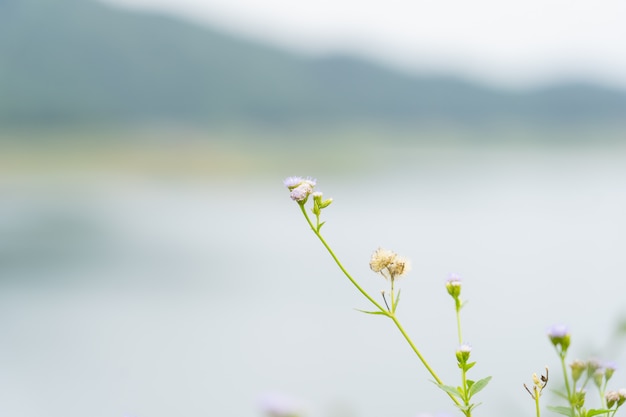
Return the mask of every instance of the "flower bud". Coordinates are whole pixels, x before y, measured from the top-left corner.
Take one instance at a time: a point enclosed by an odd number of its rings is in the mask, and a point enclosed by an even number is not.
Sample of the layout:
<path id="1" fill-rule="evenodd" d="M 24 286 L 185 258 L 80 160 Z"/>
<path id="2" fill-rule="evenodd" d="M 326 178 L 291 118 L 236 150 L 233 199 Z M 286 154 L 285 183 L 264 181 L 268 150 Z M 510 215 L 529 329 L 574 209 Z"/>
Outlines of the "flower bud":
<path id="1" fill-rule="evenodd" d="M 595 371 L 593 375 L 594 384 L 599 388 L 601 388 L 604 380 L 604 370 L 600 368 Z"/>
<path id="2" fill-rule="evenodd" d="M 579 409 L 583 407 L 585 401 L 586 391 L 582 388 L 578 390 L 573 394 L 572 404 Z"/>
<path id="3" fill-rule="evenodd" d="M 587 372 L 589 377 L 593 376 L 597 370 L 601 368 L 601 363 L 596 359 L 591 359 L 587 361 Z"/>
<path id="4" fill-rule="evenodd" d="M 459 275 L 452 273 L 454 274 L 450 274 L 446 282 L 446 288 L 449 294 L 456 300 L 460 296 L 462 283 Z"/>
<path id="5" fill-rule="evenodd" d="M 607 382 L 610 380 L 614 373 L 617 368 L 616 364 L 613 362 L 606 362 L 604 366 L 605 372 L 604 370 L 605 380 Z"/>
<path id="6" fill-rule="evenodd" d="M 472 347 L 468 344 L 463 344 L 457 349 L 456 353 L 456 357 L 459 364 L 466 364 L 469 359 Z"/>
<path id="7" fill-rule="evenodd" d="M 612 408 L 614 404 L 619 402 L 620 398 L 619 392 L 615 391 L 608 391 L 605 395 L 606 402 L 607 406 L 608 409 Z"/>
<path id="8" fill-rule="evenodd" d="M 587 364 L 583 361 L 578 359 L 575 359 L 570 365 L 572 372 L 572 377 L 574 381 L 574 382 L 578 381 L 587 368 Z"/>
<path id="9" fill-rule="evenodd" d="M 570 344 L 570 333 L 565 325 L 553 325 L 548 332 L 548 336 L 553 345 L 560 350 L 561 354 L 562 353 L 566 352 Z"/>
<path id="10" fill-rule="evenodd" d="M 617 404 L 618 407 L 622 405 L 626 400 L 626 389 L 624 388 L 623 388 L 618 391 L 619 397 Z"/>

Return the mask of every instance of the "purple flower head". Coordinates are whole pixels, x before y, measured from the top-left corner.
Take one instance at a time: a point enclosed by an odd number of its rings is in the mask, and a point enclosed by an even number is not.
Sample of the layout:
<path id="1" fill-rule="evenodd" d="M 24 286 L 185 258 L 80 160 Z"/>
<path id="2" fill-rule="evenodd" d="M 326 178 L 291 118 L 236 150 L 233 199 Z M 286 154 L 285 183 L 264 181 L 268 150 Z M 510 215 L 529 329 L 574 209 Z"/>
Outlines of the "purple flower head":
<path id="1" fill-rule="evenodd" d="M 615 362 L 609 361 L 604 364 L 604 376 L 607 382 L 612 376 L 617 369 L 617 366 Z"/>
<path id="2" fill-rule="evenodd" d="M 460 308 L 460 301 L 459 297 L 461 292 L 461 277 L 457 274 L 451 273 L 446 281 L 446 287 L 447 291 L 455 300 L 457 304 L 457 308 Z"/>
<path id="3" fill-rule="evenodd" d="M 547 333 L 548 336 L 553 345 L 559 350 L 559 353 L 564 353 L 568 349 L 570 342 L 570 334 L 568 329 L 566 325 L 561 324 L 557 324 L 550 327 Z"/>
<path id="4" fill-rule="evenodd" d="M 316 180 L 310 177 L 291 176 L 291 177 L 286 178 L 283 182 L 284 185 L 291 190 L 305 183 L 309 184 L 311 187 L 315 187 L 316 183 Z"/>
<path id="5" fill-rule="evenodd" d="M 296 417 L 302 415 L 301 405 L 292 398 L 291 398 L 279 393 L 265 393 L 260 399 L 259 405 L 262 412 L 269 417 Z"/>
<path id="6" fill-rule="evenodd" d="M 448 283 L 460 283 L 462 280 L 459 274 L 454 273 L 450 273 L 447 280 Z"/>
<path id="7" fill-rule="evenodd" d="M 456 355 L 457 361 L 458 361 L 460 365 L 465 364 L 466 364 L 469 359 L 472 347 L 468 343 L 464 343 L 457 348 Z"/>
<path id="8" fill-rule="evenodd" d="M 463 344 L 458 347 L 458 351 L 463 352 L 471 352 L 472 348 L 470 344 L 466 343 Z"/>
<path id="9" fill-rule="evenodd" d="M 569 331 L 567 326 L 562 324 L 556 324 L 551 326 L 548 330 L 548 336 L 551 338 L 560 338 L 564 337 L 568 335 Z"/>

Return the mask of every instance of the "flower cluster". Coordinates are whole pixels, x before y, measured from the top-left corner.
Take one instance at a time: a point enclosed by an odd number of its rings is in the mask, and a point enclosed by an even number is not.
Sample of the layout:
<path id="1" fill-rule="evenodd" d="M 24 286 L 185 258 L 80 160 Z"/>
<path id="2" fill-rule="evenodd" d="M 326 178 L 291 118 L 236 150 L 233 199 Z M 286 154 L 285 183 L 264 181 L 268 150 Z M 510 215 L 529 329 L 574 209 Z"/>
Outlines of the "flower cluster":
<path id="1" fill-rule="evenodd" d="M 408 259 L 399 255 L 392 251 L 382 248 L 378 248 L 372 255 L 369 264 L 372 271 L 379 273 L 385 278 L 393 282 L 397 278 L 402 276 L 409 272 L 410 268 L 410 263 Z"/>
<path id="2" fill-rule="evenodd" d="M 571 338 L 568 328 L 563 325 L 554 325 L 548 331 L 548 337 L 558 353 L 565 378 L 565 392 L 560 395 L 569 402 L 569 407 L 547 407 L 552 411 L 572 417 L 585 417 L 600 414 L 607 414 L 612 417 L 620 406 L 626 401 L 626 390 L 612 391 L 606 391 L 608 383 L 616 370 L 616 365 L 612 362 L 602 363 L 594 358 L 586 361 L 576 359 L 569 364 L 570 372 L 569 377 L 565 362 L 566 354 L 571 342 Z M 599 394 L 602 409 L 586 409 L 586 403 L 587 395 L 586 386 L 592 381 Z"/>
<path id="3" fill-rule="evenodd" d="M 610 391 L 606 393 L 605 397 L 608 409 L 612 409 L 614 405 L 618 408 L 626 402 L 626 389 L 621 389 L 618 391 Z"/>
<path id="4" fill-rule="evenodd" d="M 290 191 L 290 195 L 291 199 L 300 203 L 304 204 L 307 200 L 310 194 L 312 194 L 316 184 L 316 180 L 310 177 L 305 178 L 296 176 L 292 176 L 285 179 L 283 183 Z"/>
<path id="5" fill-rule="evenodd" d="M 468 378 L 468 374 L 477 362 L 470 361 L 472 347 L 463 341 L 460 312 L 465 303 L 461 300 L 462 280 L 457 274 L 450 274 L 445 284 L 446 290 L 455 302 L 458 342 L 458 347 L 455 352 L 457 365 L 461 372 L 461 384 L 446 385 L 426 360 L 418 347 L 403 328 L 396 312 L 400 297 L 400 290 L 393 289 L 395 281 L 410 271 L 409 260 L 388 249 L 379 248 L 371 255 L 369 266 L 372 271 L 383 276 L 390 287 L 390 291 L 381 291 L 384 305 L 375 300 L 350 274 L 342 264 L 322 235 L 321 228 L 324 224 L 320 219 L 321 211 L 332 203 L 332 199 L 324 200 L 322 193 L 314 190 L 317 184 L 316 180 L 310 177 L 288 177 L 283 184 L 289 189 L 291 199 L 297 202 L 308 224 L 332 257 L 339 268 L 360 293 L 375 307 L 373 311 L 359 310 L 364 313 L 386 317 L 393 322 L 439 388 L 447 394 L 457 408 L 467 417 L 471 417 L 473 411 L 480 403 L 473 403 L 473 397 L 485 388 L 492 378 L 490 376 L 477 380 Z M 547 332 L 547 336 L 558 354 L 561 364 L 564 386 L 564 391 L 558 394 L 568 402 L 566 406 L 547 407 L 551 411 L 570 417 L 592 417 L 602 415 L 614 417 L 618 408 L 626 402 L 626 389 L 607 391 L 607 386 L 617 367 L 612 363 L 602 363 L 596 360 L 583 361 L 578 359 L 566 366 L 566 358 L 571 342 L 571 336 L 568 328 L 564 325 L 553 325 Z M 291 404 L 274 400 L 265 403 L 264 412 L 269 417 L 300 417 L 301 410 Z M 548 382 L 548 370 L 546 366 L 545 375 L 532 374 L 532 388 L 524 384 L 526 390 L 535 402 L 536 416 L 540 417 L 540 397 Z M 595 387 L 599 393 L 601 409 L 587 408 L 587 386 Z M 310 196 L 313 200 L 311 211 L 315 216 L 315 223 L 305 208 Z"/>

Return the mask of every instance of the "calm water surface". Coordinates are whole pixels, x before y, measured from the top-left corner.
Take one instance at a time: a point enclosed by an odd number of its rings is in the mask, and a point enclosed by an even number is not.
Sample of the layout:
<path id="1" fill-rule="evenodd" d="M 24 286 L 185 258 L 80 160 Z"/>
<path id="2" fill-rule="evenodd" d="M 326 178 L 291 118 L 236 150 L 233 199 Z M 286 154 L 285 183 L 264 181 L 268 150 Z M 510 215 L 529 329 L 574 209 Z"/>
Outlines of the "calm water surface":
<path id="1" fill-rule="evenodd" d="M 407 417 L 453 410 L 446 396 L 437 390 L 390 322 L 355 311 L 369 306 L 341 275 L 310 231 L 281 183 L 282 177 L 301 173 L 278 172 L 256 178 L 173 180 L 130 176 L 4 177 L 0 184 L 3 203 L 0 215 L 0 329 L 3 336 L 0 345 L 0 414 L 15 417 L 85 417 L 260 416 L 259 399 L 266 393 L 280 393 L 301 401 L 310 416 Z M 316 171 L 320 189 L 336 200 L 327 212 L 326 236 L 349 270 L 375 295 L 386 285 L 368 269 L 369 254 L 381 245 L 412 258 L 413 270 L 403 282 L 399 316 L 442 379 L 457 384 L 454 355 L 457 342 L 452 302 L 442 285 L 451 271 L 464 277 L 463 295 L 470 301 L 463 312 L 465 340 L 472 344 L 477 365 L 472 371 L 475 378 L 493 374 L 493 383 L 480 396 L 479 416 L 529 415 L 534 405 L 521 386 L 548 364 L 557 376 L 557 360 L 544 334 L 551 323 L 568 323 L 573 331 L 574 356 L 600 355 L 624 363 L 623 345 L 609 344 L 616 321 L 624 315 L 626 256 L 626 154 L 622 151 L 445 151 L 404 155 L 392 166 L 373 167 L 366 174 L 338 175 Z M 617 371 L 614 388 L 626 386 L 626 375 Z"/>

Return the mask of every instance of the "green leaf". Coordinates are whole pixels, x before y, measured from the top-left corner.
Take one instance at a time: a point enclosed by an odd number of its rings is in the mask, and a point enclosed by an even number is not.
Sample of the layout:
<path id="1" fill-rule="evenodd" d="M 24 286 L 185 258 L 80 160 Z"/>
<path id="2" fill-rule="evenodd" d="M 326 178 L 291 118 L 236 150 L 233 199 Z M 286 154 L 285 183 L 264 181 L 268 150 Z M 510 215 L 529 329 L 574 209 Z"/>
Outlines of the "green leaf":
<path id="1" fill-rule="evenodd" d="M 464 368 L 466 372 L 473 367 L 476 363 L 477 362 L 470 362 L 472 363 L 468 363 L 464 365 Z"/>
<path id="2" fill-rule="evenodd" d="M 359 309 L 356 309 L 357 311 L 368 314 L 374 315 L 378 315 L 389 316 L 389 313 L 384 311 L 367 311 Z"/>
<path id="3" fill-rule="evenodd" d="M 462 400 L 462 391 L 459 391 L 459 388 L 456 388 L 448 385 L 440 384 L 435 383 L 438 387 L 447 393 L 452 395 Z"/>
<path id="4" fill-rule="evenodd" d="M 398 290 L 397 295 L 392 306 L 392 312 L 395 314 L 400 297 L 401 290 Z"/>
<path id="5" fill-rule="evenodd" d="M 492 377 L 488 376 L 488 377 L 484 378 L 473 383 L 469 390 L 469 396 L 470 398 L 477 393 L 487 386 L 487 385 L 490 381 Z"/>
<path id="6" fill-rule="evenodd" d="M 547 407 L 550 411 L 570 417 L 575 417 L 571 409 L 571 408 L 563 406 L 547 406 Z"/>
<path id="7" fill-rule="evenodd" d="M 567 401 L 569 401 L 567 394 L 563 392 L 555 390 L 551 390 L 549 391 L 560 397 L 566 400 Z"/>
<path id="8" fill-rule="evenodd" d="M 602 414 L 606 414 L 611 412 L 611 410 L 605 409 L 591 409 L 587 411 L 586 414 L 587 417 L 591 417 Z"/>
<path id="9" fill-rule="evenodd" d="M 477 403 L 475 404 L 464 405 L 462 404 L 455 404 L 455 406 L 465 413 L 470 412 L 477 407 L 483 403 Z"/>
<path id="10" fill-rule="evenodd" d="M 320 231 L 322 227 L 326 222 L 324 222 L 326 221 L 322 222 L 317 226 L 317 230 L 318 232 Z"/>

